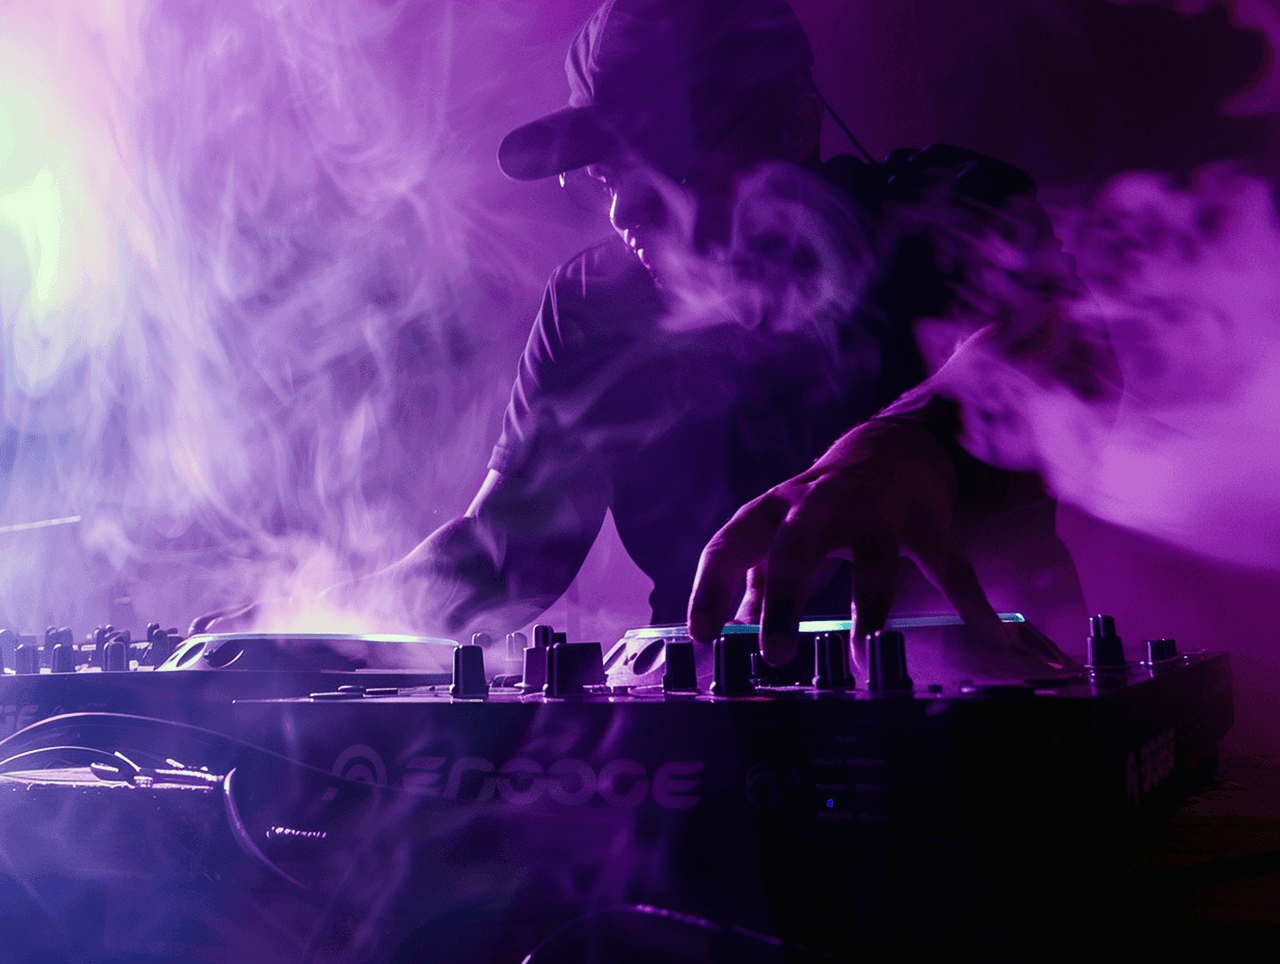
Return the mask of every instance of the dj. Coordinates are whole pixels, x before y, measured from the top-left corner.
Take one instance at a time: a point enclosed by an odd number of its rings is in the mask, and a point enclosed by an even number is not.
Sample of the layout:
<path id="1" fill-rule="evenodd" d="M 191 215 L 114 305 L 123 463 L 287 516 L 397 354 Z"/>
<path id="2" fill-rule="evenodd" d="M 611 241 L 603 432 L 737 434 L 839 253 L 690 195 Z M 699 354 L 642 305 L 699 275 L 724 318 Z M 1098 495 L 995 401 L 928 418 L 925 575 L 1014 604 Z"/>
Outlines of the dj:
<path id="1" fill-rule="evenodd" d="M 653 582 L 653 621 L 690 623 L 693 637 L 708 642 L 732 616 L 762 623 L 762 651 L 772 663 L 790 658 L 801 613 L 848 611 L 849 578 L 825 580 L 830 555 L 851 558 L 855 640 L 883 626 L 899 588 L 899 554 L 910 557 L 967 622 L 982 629 L 996 656 L 1008 643 L 955 530 L 989 528 L 998 556 L 1013 537 L 1027 580 L 1011 592 L 1020 609 L 1045 611 L 1081 603 L 1073 563 L 1053 530 L 1053 507 L 1036 478 L 984 466 L 955 441 L 994 451 L 975 417 L 934 388 L 912 330 L 918 319 L 943 317 L 956 307 L 958 267 L 940 265 L 942 242 L 894 215 L 940 199 L 961 218 L 1016 211 L 1048 240 L 1053 236 L 1025 172 L 954 147 L 895 152 L 883 165 L 818 156 L 824 103 L 811 80 L 812 48 L 785 0 L 606 0 L 575 37 L 566 61 L 571 105 L 511 132 L 499 147 L 499 164 L 509 177 L 524 180 L 555 176 L 603 195 L 614 232 L 555 271 L 531 331 L 487 477 L 465 514 L 435 531 L 395 568 L 422 607 L 453 633 L 476 625 L 516 629 L 552 604 L 571 583 L 611 508 L 623 546 Z M 699 265 L 729 265 L 746 286 L 775 282 L 779 247 L 787 260 L 781 284 L 803 291 L 822 281 L 858 291 L 856 303 L 824 331 L 810 319 L 742 317 L 687 324 L 672 317 L 691 310 L 683 287 Z M 806 246 L 831 198 L 838 199 L 862 249 L 835 266 Z M 773 201 L 811 195 L 813 223 L 744 240 L 750 205 Z M 763 170 L 801 178 L 771 194 L 742 196 Z M 970 347 L 1002 339 L 996 330 L 980 333 Z M 858 278 L 806 278 L 815 270 Z"/>
<path id="2" fill-rule="evenodd" d="M 762 623 L 762 651 L 775 664 L 790 658 L 801 613 L 855 612 L 855 640 L 881 627 L 893 604 L 931 605 L 909 557 L 987 643 L 977 661 L 1062 661 L 1057 651 L 1032 656 L 1006 640 L 963 541 L 969 536 L 1011 576 L 1009 603 L 1042 619 L 1064 607 L 1083 615 L 1075 566 L 1053 530 L 1054 508 L 1036 476 L 983 465 L 956 440 L 990 458 L 1001 451 L 979 416 L 948 397 L 917 344 L 916 323 L 958 311 L 965 256 L 956 247 L 976 224 L 1033 231 L 1027 244 L 1059 250 L 1027 174 L 1002 162 L 950 147 L 894 152 L 884 164 L 818 156 L 824 102 L 811 81 L 812 48 L 786 0 L 606 0 L 575 37 L 567 59 L 570 106 L 512 131 L 499 146 L 499 164 L 515 180 L 554 177 L 603 199 L 615 233 L 556 269 L 534 322 L 487 476 L 466 513 L 433 532 L 404 560 L 383 573 L 432 628 L 452 633 L 517 629 L 551 605 L 573 580 L 611 509 L 622 543 L 655 585 L 650 599 L 655 623 L 689 621 L 694 638 L 709 642 L 730 618 Z M 1043 297 L 1034 296 L 1035 324 L 1018 317 L 980 332 L 959 351 L 1034 352 L 1054 342 Z M 918 214 L 942 209 L 941 222 Z"/>

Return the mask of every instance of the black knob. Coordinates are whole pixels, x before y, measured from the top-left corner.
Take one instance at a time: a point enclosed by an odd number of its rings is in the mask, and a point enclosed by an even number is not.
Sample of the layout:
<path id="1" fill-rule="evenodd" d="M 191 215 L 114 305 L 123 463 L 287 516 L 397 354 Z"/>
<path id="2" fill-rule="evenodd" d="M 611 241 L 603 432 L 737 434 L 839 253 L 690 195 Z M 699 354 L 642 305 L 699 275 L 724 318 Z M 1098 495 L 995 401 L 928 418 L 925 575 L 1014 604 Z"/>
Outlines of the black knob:
<path id="1" fill-rule="evenodd" d="M 543 690 L 547 697 L 562 698 L 585 695 L 587 686 L 605 684 L 602 648 L 600 642 L 588 642 L 574 643 L 560 642 L 550 647 L 547 652 L 547 679 Z"/>
<path id="2" fill-rule="evenodd" d="M 172 654 L 175 648 L 175 640 L 168 632 L 157 628 L 150 636 L 151 641 L 150 650 L 150 661 L 153 666 L 158 666 L 165 662 Z"/>
<path id="3" fill-rule="evenodd" d="M 527 644 L 527 637 L 523 632 L 508 633 L 506 639 L 508 660 L 516 660 L 522 658 L 523 651 Z"/>
<path id="4" fill-rule="evenodd" d="M 527 691 L 541 691 L 547 680 L 547 654 L 552 642 L 554 632 L 550 626 L 542 625 L 534 625 L 531 644 L 525 648 L 523 655 L 523 666 L 521 687 Z"/>
<path id="5" fill-rule="evenodd" d="M 728 697 L 750 695 L 755 692 L 751 679 L 751 654 L 757 651 L 757 638 L 750 634 L 733 634 L 719 637 L 715 642 L 714 664 L 714 675 L 711 691 L 712 695 Z"/>
<path id="6" fill-rule="evenodd" d="M 25 637 L 33 642 L 19 643 L 15 648 L 15 673 L 20 674 L 38 674 L 40 670 L 40 656 L 38 647 L 34 644 L 34 637 Z"/>
<path id="7" fill-rule="evenodd" d="M 669 641 L 665 643 L 666 667 L 663 679 L 663 690 L 670 692 L 697 692 L 697 678 L 693 641 Z"/>
<path id="8" fill-rule="evenodd" d="M 123 672 L 129 670 L 129 664 L 128 643 L 119 637 L 125 634 L 116 634 L 107 642 L 104 652 L 104 671 L 113 672 Z"/>
<path id="9" fill-rule="evenodd" d="M 455 698 L 470 699 L 484 699 L 488 693 L 488 687 L 485 677 L 483 647 L 472 644 L 456 647 L 453 656 L 453 674 L 450 692 Z"/>
<path id="10" fill-rule="evenodd" d="M 843 633 L 834 632 L 817 634 L 814 638 L 814 676 L 811 684 L 816 688 L 825 690 L 854 688 L 854 681 L 849 669 L 849 654 L 847 641 Z"/>
<path id="11" fill-rule="evenodd" d="M 1163 638 L 1159 639 L 1146 641 L 1148 663 L 1154 663 L 1174 658 L 1178 656 L 1176 640 L 1172 638 Z"/>
<path id="12" fill-rule="evenodd" d="M 868 641 L 869 689 L 878 692 L 910 692 L 914 684 L 907 672 L 904 636 L 900 631 L 882 630 L 872 634 Z"/>
<path id="13" fill-rule="evenodd" d="M 44 641 L 44 661 L 55 672 L 65 673 L 75 671 L 74 633 L 68 628 L 58 629 L 50 626 L 45 632 Z"/>
<path id="14" fill-rule="evenodd" d="M 1090 618 L 1090 634 L 1087 638 L 1087 665 L 1091 667 L 1112 667 L 1123 666 L 1125 662 L 1121 637 L 1116 634 L 1114 620 L 1111 616 L 1099 614 Z"/>
<path id="15" fill-rule="evenodd" d="M 94 644 L 94 652 L 90 660 L 90 664 L 96 666 L 101 667 L 105 665 L 105 647 L 111 634 L 107 627 L 99 626 L 93 631 L 92 640 Z"/>
<path id="16" fill-rule="evenodd" d="M 76 666 L 74 646 L 63 643 L 57 645 L 53 648 L 51 662 L 51 670 L 55 673 L 74 673 Z"/>

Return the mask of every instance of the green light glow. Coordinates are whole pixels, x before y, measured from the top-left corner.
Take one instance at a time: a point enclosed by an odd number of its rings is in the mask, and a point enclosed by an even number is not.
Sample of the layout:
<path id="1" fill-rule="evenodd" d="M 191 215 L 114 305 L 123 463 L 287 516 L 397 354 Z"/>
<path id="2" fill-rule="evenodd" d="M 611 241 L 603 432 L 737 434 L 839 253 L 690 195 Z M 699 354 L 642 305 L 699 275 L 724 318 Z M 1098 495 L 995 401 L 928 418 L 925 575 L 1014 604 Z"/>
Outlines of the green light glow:
<path id="1" fill-rule="evenodd" d="M 41 168 L 29 185 L 0 196 L 0 221 L 7 223 L 21 239 L 30 267 L 32 279 L 31 297 L 37 314 L 45 314 L 52 306 L 58 280 L 62 248 L 63 222 L 62 194 L 52 172 L 47 168 Z"/>

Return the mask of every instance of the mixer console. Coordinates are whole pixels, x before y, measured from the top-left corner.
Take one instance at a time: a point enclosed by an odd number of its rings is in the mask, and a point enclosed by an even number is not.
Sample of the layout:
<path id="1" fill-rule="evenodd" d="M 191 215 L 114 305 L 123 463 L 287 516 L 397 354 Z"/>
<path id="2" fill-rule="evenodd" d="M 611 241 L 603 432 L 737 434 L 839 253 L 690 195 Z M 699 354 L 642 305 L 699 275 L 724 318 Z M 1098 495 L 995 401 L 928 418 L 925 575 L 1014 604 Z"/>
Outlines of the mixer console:
<path id="1" fill-rule="evenodd" d="M 107 909 L 103 945 L 137 954 L 187 953 L 191 959 L 339 962 L 435 959 L 450 961 L 553 960 L 535 950 L 569 923 L 605 919 L 613 907 L 668 908 L 677 916 L 766 931 L 779 961 L 848 955 L 876 939 L 909 940 L 902 924 L 927 905 L 931 919 L 960 921 L 1076 881 L 1069 868 L 1098 868 L 1213 775 L 1218 742 L 1232 724 L 1231 669 L 1226 654 L 1182 653 L 1173 640 L 1152 641 L 1143 659 L 1129 660 L 1109 618 L 1093 620 L 1088 665 L 1033 679 L 956 679 L 934 672 L 959 625 L 953 616 L 900 617 L 869 642 L 869 678 L 848 663 L 848 622 L 802 623 L 800 662 L 778 669 L 756 660 L 754 627 L 732 627 L 712 646 L 695 645 L 681 627 L 646 627 L 607 648 L 536 628 L 518 675 L 486 673 L 483 645 L 452 647 L 450 677 L 426 685 L 342 686 L 295 696 L 237 697 L 215 728 L 93 712 L 45 720 L 0 743 L 0 856 L 21 876 L 80 880 Z M 122 827 L 124 836 L 92 833 L 62 855 L 36 843 L 59 831 L 53 823 Z M 658 948 L 672 918 L 653 918 Z M 1035 632 L 1015 614 L 1005 615 L 1019 632 Z"/>
<path id="2" fill-rule="evenodd" d="M 349 636 L 330 634 L 200 634 L 185 640 L 176 629 L 163 630 L 154 622 L 137 641 L 129 631 L 100 626 L 77 644 L 72 630 L 51 627 L 40 637 L 0 630 L 0 711 L 0 737 L 49 716 L 80 711 L 131 713 L 204 725 L 219 725 L 236 698 L 305 695 L 322 689 L 414 686 L 449 682 L 453 641 L 407 636 Z"/>

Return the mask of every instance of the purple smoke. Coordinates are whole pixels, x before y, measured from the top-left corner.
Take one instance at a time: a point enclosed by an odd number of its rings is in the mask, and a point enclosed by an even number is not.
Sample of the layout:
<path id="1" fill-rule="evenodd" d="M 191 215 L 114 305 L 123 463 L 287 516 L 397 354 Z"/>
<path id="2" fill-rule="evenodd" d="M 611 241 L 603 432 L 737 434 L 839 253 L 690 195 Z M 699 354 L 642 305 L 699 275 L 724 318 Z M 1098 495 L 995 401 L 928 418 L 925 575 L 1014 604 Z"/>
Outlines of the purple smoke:
<path id="1" fill-rule="evenodd" d="M 394 630 L 403 621 L 393 602 L 370 614 L 315 612 L 307 592 L 391 561 L 464 506 L 477 485 L 537 293 L 554 263 L 607 229 L 564 202 L 554 184 L 510 185 L 495 171 L 493 148 L 511 126 L 563 104 L 562 51 L 592 2 L 117 3 L 81 3 L 5 5 L 0 95 L 0 325 L 5 363 L 2 527 L 80 516 L 79 523 L 0 532 L 0 618 L 20 628 L 102 622 L 108 597 L 130 588 L 139 615 L 181 625 L 202 608 L 263 595 L 292 596 L 324 628 Z M 1090 295 L 1072 310 L 1083 324 L 1104 327 L 1124 368 L 1126 398 L 1106 419 L 1070 395 L 1028 387 L 1035 454 L 1065 498 L 1098 517 L 1233 565 L 1273 566 L 1275 522 L 1269 272 L 1275 250 L 1267 139 L 1275 99 L 1274 18 L 1265 4 L 917 3 L 909 9 L 815 1 L 795 4 L 816 44 L 818 83 L 872 151 L 945 139 L 1023 164 L 1036 178 Z M 609 610 L 604 636 L 641 617 L 643 592 L 614 543 L 603 542 L 554 618 L 576 636 L 596 625 L 579 614 Z M 1187 182 L 1131 171 L 1202 172 Z M 848 149 L 829 125 L 826 152 Z M 1205 166 L 1244 155 L 1248 168 Z"/>
<path id="2" fill-rule="evenodd" d="M 539 41 L 545 26 L 528 4 L 107 4 L 7 5 L 1 104 L 9 136 L 0 157 L 0 216 L 8 472 L 3 522 L 20 523 L 80 514 L 83 522 L 64 531 L 9 535 L 0 612 L 19 626 L 102 620 L 105 589 L 121 575 L 136 586 L 135 608 L 183 624 L 199 606 L 258 593 L 273 577 L 319 587 L 395 558 L 462 505 L 482 474 L 483 455 L 536 292 L 578 224 L 550 190 L 527 192 L 518 204 L 492 162 L 495 142 L 516 119 L 552 101 L 559 41 Z M 518 50 L 528 61 L 525 82 L 507 64 Z"/>

